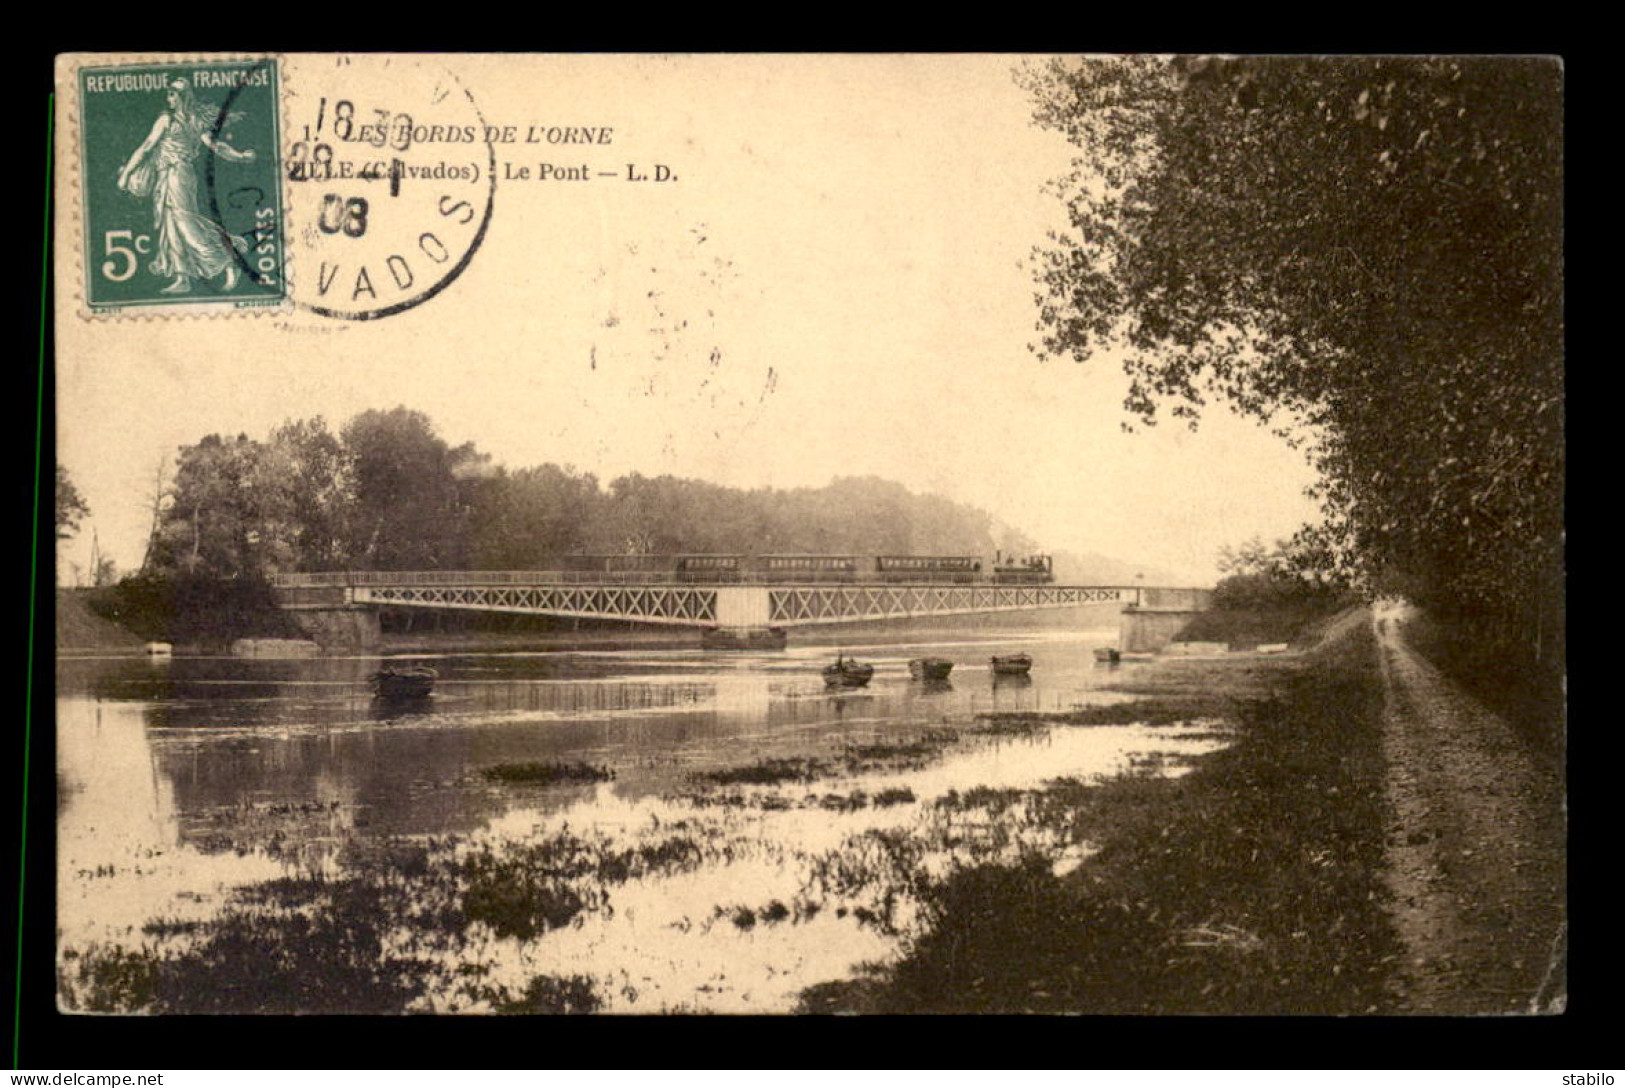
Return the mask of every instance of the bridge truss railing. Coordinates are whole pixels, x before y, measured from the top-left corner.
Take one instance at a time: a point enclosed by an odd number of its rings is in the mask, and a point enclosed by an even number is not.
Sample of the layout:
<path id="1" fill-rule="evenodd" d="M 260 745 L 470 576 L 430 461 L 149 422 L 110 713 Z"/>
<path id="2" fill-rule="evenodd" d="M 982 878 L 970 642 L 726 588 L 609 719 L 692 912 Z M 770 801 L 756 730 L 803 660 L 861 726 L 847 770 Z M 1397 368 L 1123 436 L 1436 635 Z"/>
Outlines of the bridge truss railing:
<path id="1" fill-rule="evenodd" d="M 403 571 L 288 572 L 271 575 L 272 586 L 281 589 L 324 587 L 516 585 L 712 585 L 758 584 L 780 585 L 819 584 L 834 585 L 881 582 L 900 584 L 1044 584 L 1020 582 L 1001 583 L 987 577 L 948 579 L 933 573 L 889 572 L 882 576 L 862 576 L 847 572 L 795 572 L 761 578 L 723 572 L 624 571 L 604 572 L 532 570 L 524 571 Z"/>
<path id="2" fill-rule="evenodd" d="M 293 572 L 277 574 L 271 577 L 272 585 L 278 588 L 294 588 L 318 586 L 360 587 L 366 586 L 528 585 L 589 585 L 610 584 L 625 585 L 690 583 L 698 580 L 693 576 L 680 576 L 674 572 L 594 572 L 529 570 L 525 571 L 401 571 Z"/>

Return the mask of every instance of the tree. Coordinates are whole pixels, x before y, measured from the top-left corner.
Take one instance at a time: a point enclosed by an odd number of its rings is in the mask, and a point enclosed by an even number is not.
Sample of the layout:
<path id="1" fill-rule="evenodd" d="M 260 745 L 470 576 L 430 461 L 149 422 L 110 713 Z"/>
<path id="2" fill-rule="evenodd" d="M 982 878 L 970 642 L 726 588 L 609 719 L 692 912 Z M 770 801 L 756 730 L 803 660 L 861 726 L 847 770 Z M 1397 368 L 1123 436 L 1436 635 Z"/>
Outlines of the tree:
<path id="1" fill-rule="evenodd" d="M 149 502 L 150 514 L 150 525 L 142 561 L 137 573 L 142 576 L 150 574 L 162 545 L 161 530 L 166 502 L 171 498 L 165 485 L 166 460 L 161 458 L 155 468 Z"/>
<path id="2" fill-rule="evenodd" d="M 586 551 L 592 547 L 590 537 L 600 519 L 601 498 L 596 479 L 590 474 L 579 475 L 558 466 L 547 464 L 510 472 L 501 469 L 481 479 L 475 495 L 471 532 L 474 561 L 479 569 L 530 569 L 544 567 L 550 557 Z"/>
<path id="3" fill-rule="evenodd" d="M 486 460 L 468 444 L 454 450 L 435 434 L 431 421 L 425 414 L 400 407 L 388 412 L 369 410 L 351 419 L 341 434 L 354 482 L 354 511 L 349 528 L 348 554 L 353 562 L 377 570 L 458 569 L 468 560 L 468 525 L 472 509 L 470 490 L 459 482 L 459 472 L 468 477 L 479 475 Z"/>
<path id="4" fill-rule="evenodd" d="M 58 462 L 55 473 L 55 535 L 58 540 L 69 539 L 78 532 L 80 519 L 90 516 L 90 510 L 62 465 Z"/>
<path id="5" fill-rule="evenodd" d="M 196 444 L 180 448 L 168 506 L 163 509 L 152 564 L 161 571 L 224 579 L 235 579 L 262 573 L 264 566 L 261 549 L 277 498 L 266 482 L 263 466 L 265 446 L 241 434 L 232 440 L 211 433 Z"/>
<path id="6" fill-rule="evenodd" d="M 320 416 L 307 420 L 288 420 L 272 432 L 259 466 L 258 483 L 267 496 L 266 521 L 261 528 L 264 558 L 278 569 L 327 570 L 345 567 L 350 524 L 354 516 L 355 490 L 351 461 L 339 441 Z"/>
<path id="7" fill-rule="evenodd" d="M 1300 438 L 1317 467 L 1326 521 L 1311 544 L 1331 563 L 1352 566 L 1373 589 L 1397 571 L 1427 604 L 1492 619 L 1505 633 L 1548 624 L 1561 611 L 1563 546 L 1562 71 L 1556 61 L 1518 58 L 1133 58 L 1052 64 L 1028 73 L 1040 123 L 1059 128 L 1085 153 L 1066 185 L 1071 234 L 1055 235 L 1039 255 L 1041 352 L 1083 361 L 1109 346 L 1125 350 L 1131 415 L 1149 425 L 1162 407 L 1193 423 L 1211 397 Z"/>
<path id="8" fill-rule="evenodd" d="M 1223 575 L 1215 589 L 1213 603 L 1219 609 L 1256 609 L 1328 607 L 1344 601 L 1348 586 L 1347 581 L 1318 550 L 1318 539 L 1311 529 L 1268 546 L 1258 534 L 1236 547 L 1221 547 L 1217 565 Z"/>

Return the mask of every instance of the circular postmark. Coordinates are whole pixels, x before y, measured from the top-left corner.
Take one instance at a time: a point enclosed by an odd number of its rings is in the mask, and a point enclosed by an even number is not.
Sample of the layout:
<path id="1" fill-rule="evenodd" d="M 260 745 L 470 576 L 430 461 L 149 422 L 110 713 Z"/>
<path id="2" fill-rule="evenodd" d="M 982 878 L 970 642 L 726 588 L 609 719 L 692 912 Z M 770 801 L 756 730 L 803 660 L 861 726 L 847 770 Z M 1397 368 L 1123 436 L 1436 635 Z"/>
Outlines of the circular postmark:
<path id="1" fill-rule="evenodd" d="M 497 175 L 495 151 L 474 95 L 455 75 L 428 59 L 406 56 L 340 56 L 300 69 L 300 79 L 290 81 L 284 96 L 282 164 L 289 208 L 287 230 L 289 296 L 297 307 L 331 318 L 360 321 L 380 319 L 416 307 L 440 294 L 460 276 L 480 248 L 492 216 Z"/>

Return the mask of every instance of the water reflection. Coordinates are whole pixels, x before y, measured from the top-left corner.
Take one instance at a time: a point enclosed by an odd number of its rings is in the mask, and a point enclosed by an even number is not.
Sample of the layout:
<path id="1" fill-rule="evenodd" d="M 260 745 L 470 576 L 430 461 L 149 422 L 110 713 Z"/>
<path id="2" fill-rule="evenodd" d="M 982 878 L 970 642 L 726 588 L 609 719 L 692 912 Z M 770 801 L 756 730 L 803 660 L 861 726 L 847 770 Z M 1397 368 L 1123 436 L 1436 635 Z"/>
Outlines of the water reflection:
<path id="1" fill-rule="evenodd" d="M 1010 688 L 1021 688 L 1030 687 L 1033 682 L 1032 675 L 1025 673 L 1014 674 L 991 671 L 991 677 L 995 686 Z"/>
<path id="2" fill-rule="evenodd" d="M 1216 746 L 1214 737 L 1130 726 L 1054 731 L 1032 737 L 952 740 L 982 713 L 1054 710 L 1108 698 L 1090 652 L 1102 633 L 977 639 L 970 633 L 925 643 L 843 648 L 877 667 L 868 688 L 827 693 L 819 671 L 830 655 L 823 647 L 793 647 L 784 653 L 719 655 L 683 650 L 551 654 L 413 655 L 440 671 L 434 695 L 405 705 L 375 700 L 367 683 L 378 657 L 286 661 L 209 659 L 63 661 L 59 664 L 60 930 L 64 946 L 133 939 L 154 922 L 216 918 L 235 890 L 294 874 L 360 879 L 358 843 L 429 842 L 425 872 L 464 882 L 469 852 L 589 837 L 602 858 L 640 850 L 657 859 L 681 842 L 680 863 L 575 881 L 570 920 L 541 934 L 502 933 L 472 924 L 438 946 L 444 969 L 417 1007 L 450 1011 L 492 1007 L 491 993 L 521 993 L 539 975 L 586 979 L 603 1011 L 788 1011 L 800 989 L 894 954 L 911 921 L 907 882 L 955 863 L 1041 848 L 1061 871 L 1082 861 L 1082 848 L 1011 809 L 996 819 L 939 803 L 966 790 L 1029 790 L 1051 777 L 1116 774 L 1150 752 L 1190 755 Z M 848 760 L 814 782 L 707 789 L 697 774 L 761 762 L 818 759 L 827 773 L 841 752 Z M 516 765 L 606 767 L 611 782 L 531 786 L 485 773 Z M 927 654 L 955 658 L 958 683 L 910 681 L 907 660 Z M 994 676 L 988 655 L 1017 649 L 1035 657 L 1031 676 Z M 855 760 L 849 754 L 894 746 L 900 753 L 923 736 L 930 758 Z M 400 932 L 390 939 L 416 945 L 421 934 Z M 465 983 L 475 965 L 484 991 Z"/>

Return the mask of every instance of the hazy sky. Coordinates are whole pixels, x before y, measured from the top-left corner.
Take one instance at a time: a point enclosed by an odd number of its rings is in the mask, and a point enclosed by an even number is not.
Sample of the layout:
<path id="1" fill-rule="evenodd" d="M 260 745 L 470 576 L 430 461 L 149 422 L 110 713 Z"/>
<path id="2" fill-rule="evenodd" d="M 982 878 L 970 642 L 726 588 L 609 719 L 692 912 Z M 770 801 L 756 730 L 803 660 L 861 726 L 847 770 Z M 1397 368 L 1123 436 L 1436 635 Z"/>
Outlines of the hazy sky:
<path id="1" fill-rule="evenodd" d="M 1064 171 L 1072 149 L 1057 135 L 1031 126 L 1026 98 L 1010 77 L 1016 57 L 859 57 L 823 58 L 481 58 L 455 66 L 490 122 L 613 125 L 615 147 L 598 155 L 613 170 L 629 159 L 671 164 L 680 181 L 661 187 L 611 183 L 502 182 L 486 240 L 458 282 L 428 303 L 376 322 L 350 323 L 302 313 L 286 318 L 127 321 L 90 327 L 69 308 L 58 320 L 59 453 L 94 513 L 64 555 L 85 563 L 93 528 L 122 569 L 140 562 L 154 469 L 179 446 L 214 431 L 262 437 L 284 418 L 323 415 L 335 429 L 357 411 L 402 405 L 427 412 L 448 442 L 472 441 L 509 467 L 555 461 L 610 478 L 630 471 L 691 476 L 737 486 L 819 486 L 840 475 L 876 475 L 982 507 L 1054 550 L 1094 551 L 1211 580 L 1216 549 L 1255 534 L 1284 536 L 1314 513 L 1300 493 L 1311 477 L 1300 456 L 1254 425 L 1212 412 L 1195 435 L 1175 423 L 1123 434 L 1123 377 L 1113 361 L 1041 363 L 1027 348 L 1037 337 L 1035 287 L 1025 261 L 1061 212 L 1042 184 Z M 532 163 L 548 156 L 520 148 L 499 156 Z M 565 148 L 556 162 L 585 158 Z"/>

